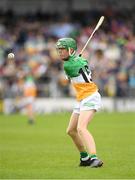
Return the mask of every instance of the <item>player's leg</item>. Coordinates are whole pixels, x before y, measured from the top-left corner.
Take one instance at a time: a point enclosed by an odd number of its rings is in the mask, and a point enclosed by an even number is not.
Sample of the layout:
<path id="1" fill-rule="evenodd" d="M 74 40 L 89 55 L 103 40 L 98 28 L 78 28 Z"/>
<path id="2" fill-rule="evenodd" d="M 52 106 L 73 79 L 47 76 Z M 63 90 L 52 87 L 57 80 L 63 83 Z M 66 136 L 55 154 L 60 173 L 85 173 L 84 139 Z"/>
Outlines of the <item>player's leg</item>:
<path id="1" fill-rule="evenodd" d="M 78 122 L 79 114 L 75 113 L 72 113 L 69 124 L 67 129 L 67 133 L 72 139 L 78 150 L 81 152 L 85 151 L 84 145 L 81 139 L 80 140 L 80 136 L 78 134 L 77 130 L 77 126 Z"/>
<path id="2" fill-rule="evenodd" d="M 91 156 L 90 155 L 91 161 L 90 166 L 93 167 L 99 167 L 103 165 L 101 164 L 103 164 L 101 160 L 98 160 L 96 150 L 96 145 L 94 139 L 92 135 L 88 130 L 88 125 L 91 121 L 96 111 L 94 110 L 89 110 L 87 111 L 81 111 L 80 114 L 79 118 L 78 123 L 77 129 L 80 136 L 86 147 L 87 151 Z"/>
<path id="3" fill-rule="evenodd" d="M 26 107 L 26 111 L 28 119 L 28 123 L 30 124 L 34 124 L 35 123 L 35 119 L 34 106 L 35 98 L 33 97 L 27 97 L 25 98 L 24 98 L 26 106 L 24 107 Z"/>
<path id="4" fill-rule="evenodd" d="M 67 129 L 67 133 L 72 139 L 77 148 L 80 153 L 80 166 L 84 166 L 88 165 L 90 160 L 89 155 L 86 151 L 86 150 L 82 141 L 77 131 L 77 127 L 79 115 L 80 114 L 76 113 L 73 112 L 71 116 L 69 124 Z"/>
<path id="5" fill-rule="evenodd" d="M 80 114 L 79 118 L 78 123 L 77 129 L 79 134 L 85 145 L 89 154 L 96 154 L 96 147 L 94 139 L 92 135 L 88 130 L 87 127 L 89 123 L 92 119 L 94 115 L 95 111 L 96 110 L 91 110 L 87 111 L 81 111 Z"/>
<path id="6" fill-rule="evenodd" d="M 101 108 L 101 97 L 99 93 L 97 92 L 95 92 L 95 93 L 88 97 L 82 100 L 80 107 L 80 114 L 78 122 L 78 128 L 77 126 L 78 132 L 79 134 L 86 147 L 87 151 L 90 155 L 92 162 L 94 161 L 94 163 L 96 162 L 96 164 L 93 165 L 92 163 L 91 166 L 95 166 L 96 168 L 98 163 L 100 167 L 102 165 L 102 161 L 98 161 L 97 157 L 96 146 L 94 139 L 92 135 L 88 130 L 88 125 L 92 120 L 95 113 L 97 111 Z"/>
<path id="7" fill-rule="evenodd" d="M 26 106 L 26 107 L 28 119 L 28 122 L 31 124 L 35 123 L 35 119 L 33 109 L 33 104 L 31 103 Z"/>

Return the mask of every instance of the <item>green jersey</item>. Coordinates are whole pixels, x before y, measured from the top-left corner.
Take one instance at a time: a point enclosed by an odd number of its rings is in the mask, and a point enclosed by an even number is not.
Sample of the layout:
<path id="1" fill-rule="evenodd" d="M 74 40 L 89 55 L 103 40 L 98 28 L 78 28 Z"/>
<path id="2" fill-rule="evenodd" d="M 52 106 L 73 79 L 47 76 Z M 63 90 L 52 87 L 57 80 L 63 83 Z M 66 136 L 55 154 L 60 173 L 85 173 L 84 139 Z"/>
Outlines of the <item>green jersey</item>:
<path id="1" fill-rule="evenodd" d="M 90 82 L 91 78 L 91 73 L 88 67 L 88 63 L 87 60 L 81 57 L 77 56 L 74 56 L 70 57 L 68 61 L 64 61 L 64 69 L 66 74 L 69 78 L 78 77 L 80 75 L 84 76 L 83 77 L 86 82 Z"/>
<path id="2" fill-rule="evenodd" d="M 88 67 L 88 63 L 86 59 L 73 55 L 75 56 L 70 57 L 67 61 L 64 61 L 64 70 L 66 74 L 71 81 L 71 82 L 75 88 L 77 93 L 77 100 L 79 100 L 79 101 L 88 96 L 97 91 L 98 88 L 97 87 L 92 81 L 91 78 L 91 72 Z"/>

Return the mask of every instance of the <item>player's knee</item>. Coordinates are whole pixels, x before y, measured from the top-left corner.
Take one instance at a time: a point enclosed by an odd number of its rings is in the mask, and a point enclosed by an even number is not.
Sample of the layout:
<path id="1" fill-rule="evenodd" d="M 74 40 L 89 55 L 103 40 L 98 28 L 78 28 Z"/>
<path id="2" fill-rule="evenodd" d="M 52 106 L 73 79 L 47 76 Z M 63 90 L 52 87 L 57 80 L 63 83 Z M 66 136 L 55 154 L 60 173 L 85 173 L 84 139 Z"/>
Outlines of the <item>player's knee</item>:
<path id="1" fill-rule="evenodd" d="M 75 134 L 75 130 L 71 129 L 68 128 L 66 132 L 69 136 L 74 136 Z"/>

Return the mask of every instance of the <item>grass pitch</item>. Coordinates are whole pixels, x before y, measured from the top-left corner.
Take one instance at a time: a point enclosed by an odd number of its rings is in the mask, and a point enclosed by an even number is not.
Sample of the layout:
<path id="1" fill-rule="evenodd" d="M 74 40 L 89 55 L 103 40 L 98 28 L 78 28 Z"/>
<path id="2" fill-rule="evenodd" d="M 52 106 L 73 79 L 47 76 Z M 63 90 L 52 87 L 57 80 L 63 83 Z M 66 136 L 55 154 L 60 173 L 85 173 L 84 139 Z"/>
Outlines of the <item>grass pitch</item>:
<path id="1" fill-rule="evenodd" d="M 35 125 L 31 125 L 27 124 L 27 119 L 25 116 L 17 115 L 12 115 L 8 116 L 0 115 L 0 179 L 63 179 L 131 179 L 135 178 L 135 117 L 135 113 L 97 113 L 92 122 L 88 127 L 94 136 L 97 144 L 98 155 L 104 162 L 104 167 L 95 169 L 87 167 L 78 167 L 79 161 L 79 155 L 70 138 L 65 133 L 70 115 L 69 113 L 62 113 L 60 114 L 56 114 L 37 116 L 37 121 Z"/>

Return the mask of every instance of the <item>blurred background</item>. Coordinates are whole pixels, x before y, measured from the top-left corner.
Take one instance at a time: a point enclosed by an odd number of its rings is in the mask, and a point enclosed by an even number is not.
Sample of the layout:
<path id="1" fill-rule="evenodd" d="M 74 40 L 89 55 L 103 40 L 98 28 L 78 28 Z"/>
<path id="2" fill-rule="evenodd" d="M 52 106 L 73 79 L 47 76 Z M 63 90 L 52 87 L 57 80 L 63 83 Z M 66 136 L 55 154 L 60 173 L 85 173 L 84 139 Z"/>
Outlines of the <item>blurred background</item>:
<path id="1" fill-rule="evenodd" d="M 58 38 L 67 37 L 71 37 L 77 39 L 78 49 L 78 54 L 84 45 L 98 21 L 103 14 L 105 17 L 104 23 L 96 33 L 84 53 L 84 57 L 88 59 L 89 65 L 93 74 L 92 78 L 98 85 L 103 98 L 104 110 L 135 111 L 135 1 L 129 0 L 82 0 L 56 0 L 58 1 L 50 0 L 2 0 L 0 3 L 0 112 L 8 113 L 12 113 L 16 110 L 13 107 L 24 94 L 24 86 L 28 81 L 31 82 L 36 90 L 36 101 L 35 103 L 36 111 L 41 113 L 46 112 L 59 111 L 63 109 L 70 110 L 74 101 L 74 91 L 65 78 L 61 62 L 56 51 L 55 44 Z M 15 54 L 15 59 L 13 60 L 7 58 L 7 54 L 11 52 Z M 59 106 L 57 106 L 57 101 L 59 101 Z"/>

